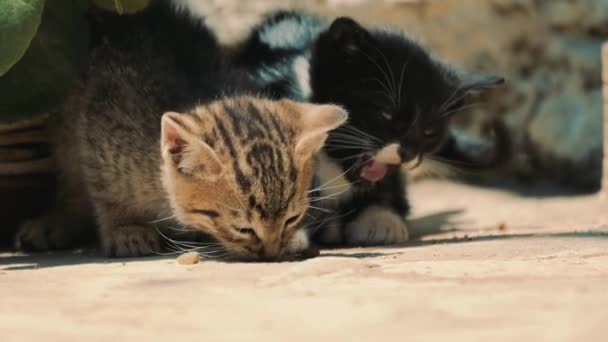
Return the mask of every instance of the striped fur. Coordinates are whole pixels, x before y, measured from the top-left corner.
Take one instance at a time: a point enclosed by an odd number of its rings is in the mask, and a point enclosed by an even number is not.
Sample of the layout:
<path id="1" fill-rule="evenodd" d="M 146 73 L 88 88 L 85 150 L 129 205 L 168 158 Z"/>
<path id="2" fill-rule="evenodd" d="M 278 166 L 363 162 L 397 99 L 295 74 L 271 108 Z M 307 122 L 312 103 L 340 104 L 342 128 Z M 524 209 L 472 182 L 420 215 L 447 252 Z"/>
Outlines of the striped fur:
<path id="1" fill-rule="evenodd" d="M 329 130 L 341 124 L 345 118 L 345 113 L 337 107 L 298 104 L 287 100 L 276 102 L 241 97 L 219 101 L 185 114 L 166 114 L 163 120 L 163 180 L 174 212 L 182 223 L 188 226 L 197 227 L 220 240 L 231 252 L 243 257 L 256 258 L 273 258 L 290 252 L 289 247 L 308 208 L 309 192 L 314 171 L 314 155 L 321 147 Z M 216 159 L 221 167 L 218 171 L 206 170 L 198 163 L 202 160 Z M 310 139 L 310 134 L 318 135 L 311 148 L 298 148 L 302 142 Z M 179 138 L 175 139 L 165 126 L 178 125 Z M 190 146 L 201 142 L 211 148 L 201 152 Z M 313 128 L 304 122 L 309 118 L 317 123 Z M 201 158 L 201 154 L 212 153 L 213 157 L 205 156 Z M 176 139 L 181 147 L 176 148 Z"/>

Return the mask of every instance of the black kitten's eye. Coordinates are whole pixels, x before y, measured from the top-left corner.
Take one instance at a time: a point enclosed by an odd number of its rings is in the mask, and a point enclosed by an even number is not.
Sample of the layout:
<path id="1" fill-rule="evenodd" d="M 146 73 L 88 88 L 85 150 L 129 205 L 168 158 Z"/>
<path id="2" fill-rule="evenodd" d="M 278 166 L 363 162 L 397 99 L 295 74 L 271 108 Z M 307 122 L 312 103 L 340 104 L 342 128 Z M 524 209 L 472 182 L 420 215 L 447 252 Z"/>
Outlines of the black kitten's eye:
<path id="1" fill-rule="evenodd" d="M 423 132 L 426 137 L 433 137 L 437 135 L 437 130 L 433 128 L 428 128 L 423 131 Z"/>
<path id="2" fill-rule="evenodd" d="M 299 220 L 300 215 L 296 215 L 291 217 L 285 221 L 285 226 L 289 226 L 293 224 Z"/>
<path id="3" fill-rule="evenodd" d="M 250 228 L 235 228 L 237 231 L 238 232 L 241 234 L 253 236 L 257 236 L 257 235 L 254 229 Z"/>

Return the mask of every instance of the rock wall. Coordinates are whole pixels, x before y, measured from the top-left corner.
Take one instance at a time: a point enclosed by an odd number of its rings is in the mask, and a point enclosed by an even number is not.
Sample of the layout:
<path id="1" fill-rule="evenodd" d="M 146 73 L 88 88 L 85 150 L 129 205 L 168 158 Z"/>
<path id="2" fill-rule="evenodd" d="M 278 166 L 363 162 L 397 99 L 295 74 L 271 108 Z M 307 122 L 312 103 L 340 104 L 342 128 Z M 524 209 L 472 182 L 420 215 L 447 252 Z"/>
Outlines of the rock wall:
<path id="1" fill-rule="evenodd" d="M 458 123 L 474 134 L 480 134 L 480 128 L 485 120 L 497 117 L 506 123 L 511 133 L 514 154 L 509 166 L 486 176 L 493 178 L 513 177 L 526 180 L 549 180 L 582 190 L 597 190 L 601 183 L 603 136 L 602 113 L 601 44 L 608 36 L 608 0 L 393 0 L 297 0 L 279 1 L 191 0 L 218 30 L 221 39 L 227 42 L 240 38 L 266 11 L 278 8 L 301 8 L 328 16 L 349 15 L 368 23 L 398 27 L 430 47 L 444 60 L 480 72 L 505 75 L 509 80 L 508 86 L 483 99 L 484 106 L 459 118 Z"/>

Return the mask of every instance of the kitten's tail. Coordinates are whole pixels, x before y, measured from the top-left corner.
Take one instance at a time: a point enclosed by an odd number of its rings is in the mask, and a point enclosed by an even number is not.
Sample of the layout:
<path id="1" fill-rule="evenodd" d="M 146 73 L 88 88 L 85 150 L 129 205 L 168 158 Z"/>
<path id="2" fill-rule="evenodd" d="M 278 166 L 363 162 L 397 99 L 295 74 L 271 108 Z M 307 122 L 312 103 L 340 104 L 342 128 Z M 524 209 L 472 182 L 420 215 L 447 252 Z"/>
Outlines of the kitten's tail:
<path id="1" fill-rule="evenodd" d="M 454 166 L 458 166 L 464 170 L 477 171 L 493 170 L 502 167 L 512 159 L 512 143 L 508 129 L 503 121 L 499 119 L 495 119 L 485 123 L 480 130 L 483 136 L 488 137 L 489 141 L 474 140 L 466 137 L 466 134 L 454 133 L 450 135 L 449 139 L 441 150 L 437 154 L 439 161 L 454 162 Z"/>
<path id="2" fill-rule="evenodd" d="M 494 169 L 502 167 L 510 161 L 513 155 L 512 142 L 507 126 L 501 119 L 495 119 L 484 125 L 483 133 L 493 137 L 494 153 L 494 158 L 490 159 L 487 163 L 481 165 L 482 169 Z"/>
<path id="3" fill-rule="evenodd" d="M 481 133 L 490 140 L 483 141 L 469 138 L 466 134 L 461 134 L 453 131 L 446 142 L 439 151 L 432 155 L 426 156 L 420 167 L 407 172 L 408 180 L 414 182 L 425 178 L 466 179 L 473 181 L 479 180 L 480 176 L 489 172 L 495 172 L 508 165 L 512 158 L 512 142 L 508 129 L 503 121 L 497 119 L 488 122 L 483 125 Z"/>

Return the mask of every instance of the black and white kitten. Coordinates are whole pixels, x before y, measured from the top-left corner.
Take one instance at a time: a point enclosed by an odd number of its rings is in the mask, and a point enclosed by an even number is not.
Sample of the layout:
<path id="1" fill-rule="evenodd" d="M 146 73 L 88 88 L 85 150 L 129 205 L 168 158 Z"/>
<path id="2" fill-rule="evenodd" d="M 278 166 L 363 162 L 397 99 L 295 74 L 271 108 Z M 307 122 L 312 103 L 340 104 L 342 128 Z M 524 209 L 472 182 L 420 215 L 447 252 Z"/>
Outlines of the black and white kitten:
<path id="1" fill-rule="evenodd" d="M 337 221 L 329 217 L 316 235 L 318 242 L 328 244 L 355 245 L 374 245 L 400 243 L 409 239 L 405 218 L 409 212 L 403 169 L 414 168 L 426 157 L 442 153 L 441 148 L 447 146 L 447 153 L 454 153 L 454 135 L 450 135 L 449 118 L 464 107 L 467 94 L 504 83 L 500 77 L 469 77 L 434 59 L 425 48 L 400 33 L 384 29 L 366 28 L 349 18 L 338 18 L 329 25 L 317 17 L 299 12 L 279 12 L 270 16 L 257 27 L 237 51 L 235 56 L 236 64 L 247 67 L 257 84 L 276 97 L 284 97 L 316 103 L 334 103 L 343 106 L 350 114 L 349 124 L 330 134 L 318 175 L 319 179 L 318 198 L 322 211 L 334 210 Z"/>

